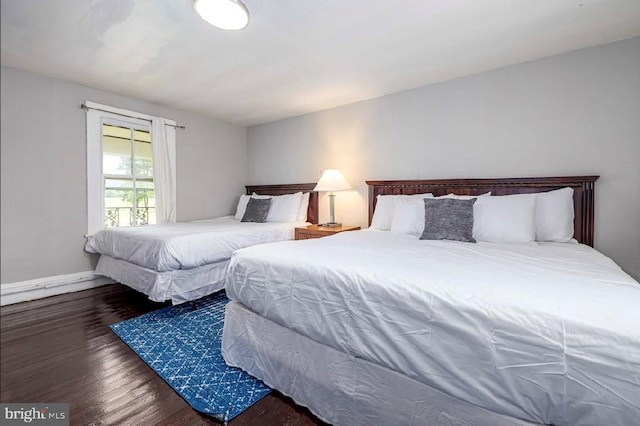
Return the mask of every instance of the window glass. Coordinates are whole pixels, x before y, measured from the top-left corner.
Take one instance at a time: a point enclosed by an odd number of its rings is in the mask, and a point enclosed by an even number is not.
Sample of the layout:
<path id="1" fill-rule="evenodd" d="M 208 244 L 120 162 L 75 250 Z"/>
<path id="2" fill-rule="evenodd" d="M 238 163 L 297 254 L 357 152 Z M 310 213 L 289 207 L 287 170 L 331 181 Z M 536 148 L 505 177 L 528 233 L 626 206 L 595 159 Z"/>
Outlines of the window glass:
<path id="1" fill-rule="evenodd" d="M 132 217 L 133 199 L 133 181 L 128 179 L 105 179 L 105 227 L 111 227 L 128 226 L 133 225 Z"/>
<path id="2" fill-rule="evenodd" d="M 103 173 L 113 175 L 132 175 L 131 166 L 131 137 L 125 138 L 116 137 L 103 134 Z M 104 128 L 107 129 L 114 126 L 106 126 L 105 124 Z"/>
<path id="3" fill-rule="evenodd" d="M 102 162 L 104 193 L 104 227 L 134 226 L 138 225 L 155 224 L 155 197 L 153 177 L 153 154 L 149 131 L 128 127 L 125 122 L 121 125 L 102 124 Z"/>
<path id="4" fill-rule="evenodd" d="M 142 141 L 135 139 L 135 150 L 134 154 L 135 158 L 135 175 L 138 177 L 153 177 L 153 156 L 151 142 Z M 148 137 L 149 132 L 144 132 Z M 136 132 L 136 134 L 143 133 L 143 132 Z"/>

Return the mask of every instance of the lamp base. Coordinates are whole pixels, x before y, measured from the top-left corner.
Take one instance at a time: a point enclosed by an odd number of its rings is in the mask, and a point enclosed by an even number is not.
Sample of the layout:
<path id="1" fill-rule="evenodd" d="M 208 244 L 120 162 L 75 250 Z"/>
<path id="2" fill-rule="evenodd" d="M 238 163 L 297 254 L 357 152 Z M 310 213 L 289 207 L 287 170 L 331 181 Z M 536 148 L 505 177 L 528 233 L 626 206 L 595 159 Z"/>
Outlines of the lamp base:
<path id="1" fill-rule="evenodd" d="M 324 227 L 333 228 L 337 227 L 341 227 L 342 225 L 342 223 L 330 222 L 329 223 L 321 224 L 320 224 L 317 226 Z"/>

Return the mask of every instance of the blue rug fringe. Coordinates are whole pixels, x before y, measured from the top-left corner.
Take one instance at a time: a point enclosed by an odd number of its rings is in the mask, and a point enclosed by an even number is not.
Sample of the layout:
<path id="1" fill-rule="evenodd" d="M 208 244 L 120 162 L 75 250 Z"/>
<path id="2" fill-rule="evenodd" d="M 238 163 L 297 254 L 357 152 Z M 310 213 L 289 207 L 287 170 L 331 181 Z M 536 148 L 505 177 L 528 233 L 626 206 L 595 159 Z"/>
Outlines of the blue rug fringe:
<path id="1" fill-rule="evenodd" d="M 229 301 L 223 291 L 198 300 L 195 311 L 190 303 L 163 308 L 110 326 L 113 332 L 117 335 L 147 364 L 196 410 L 211 416 L 226 423 L 272 391 L 265 384 L 240 369 L 227 366 L 221 355 L 221 345 L 225 306 Z"/>

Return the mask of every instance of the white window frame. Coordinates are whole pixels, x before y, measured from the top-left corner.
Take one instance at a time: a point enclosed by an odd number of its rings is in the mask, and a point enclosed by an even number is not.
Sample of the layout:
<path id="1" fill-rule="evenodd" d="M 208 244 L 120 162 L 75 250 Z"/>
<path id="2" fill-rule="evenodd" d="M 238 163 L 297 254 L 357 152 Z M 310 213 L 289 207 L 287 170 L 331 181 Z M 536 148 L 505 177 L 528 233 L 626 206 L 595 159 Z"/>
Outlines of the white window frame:
<path id="1" fill-rule="evenodd" d="M 89 101 L 85 101 L 87 108 L 86 116 L 87 144 L 87 220 L 88 226 L 87 235 L 91 235 L 100 230 L 105 228 L 104 223 L 104 178 L 102 166 L 103 147 L 102 142 L 102 125 L 119 123 L 146 130 L 150 130 L 152 116 L 128 110 L 108 106 Z M 164 119 L 167 125 L 176 126 L 175 121 Z"/>

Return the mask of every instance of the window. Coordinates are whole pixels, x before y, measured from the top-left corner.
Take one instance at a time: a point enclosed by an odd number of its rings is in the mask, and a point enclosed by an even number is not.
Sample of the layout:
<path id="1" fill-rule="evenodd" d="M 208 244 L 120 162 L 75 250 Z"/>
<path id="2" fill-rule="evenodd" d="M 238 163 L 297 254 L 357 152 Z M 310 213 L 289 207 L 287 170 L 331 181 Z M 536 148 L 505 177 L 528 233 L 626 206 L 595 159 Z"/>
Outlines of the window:
<path id="1" fill-rule="evenodd" d="M 123 122 L 110 121 L 102 124 L 102 164 L 104 191 L 104 227 L 132 226 L 156 223 L 155 212 L 155 197 L 153 179 L 153 154 L 149 129 L 135 127 Z"/>
<path id="2" fill-rule="evenodd" d="M 101 229 L 110 227 L 135 226 L 175 221 L 175 128 L 175 122 L 128 111 L 97 104 L 87 101 L 85 105 L 87 110 L 87 187 L 88 233 L 91 234 Z M 164 149 L 159 150 L 159 146 L 153 146 L 154 138 L 157 144 L 165 143 Z M 154 173 L 160 163 L 163 173 Z M 164 213 L 160 205 L 164 205 Z"/>

